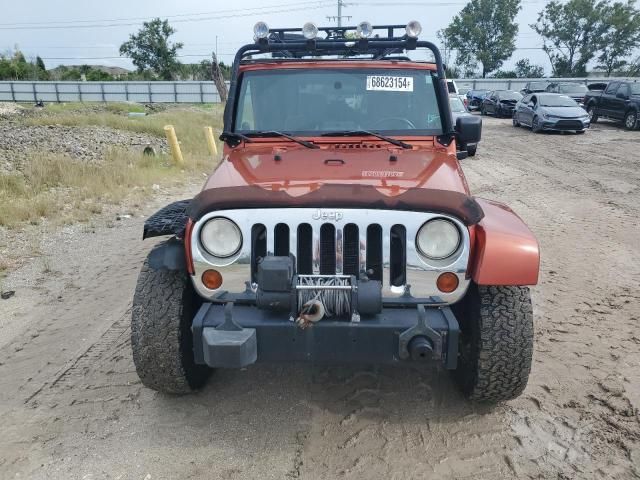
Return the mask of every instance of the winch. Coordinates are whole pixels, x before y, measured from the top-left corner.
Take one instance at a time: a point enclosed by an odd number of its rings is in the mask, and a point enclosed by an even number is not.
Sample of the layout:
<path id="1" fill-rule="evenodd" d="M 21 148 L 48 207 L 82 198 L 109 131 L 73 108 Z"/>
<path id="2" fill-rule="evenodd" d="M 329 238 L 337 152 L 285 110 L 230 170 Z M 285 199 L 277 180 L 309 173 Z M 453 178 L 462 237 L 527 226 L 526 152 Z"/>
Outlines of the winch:
<path id="1" fill-rule="evenodd" d="M 382 312 L 382 285 L 380 281 L 370 280 L 363 273 L 360 279 L 353 275 L 298 274 L 295 267 L 296 263 L 295 258 L 291 256 L 266 256 L 258 262 L 256 304 L 258 308 L 269 310 L 290 312 L 292 321 L 298 320 L 300 325 L 305 327 L 320 320 L 324 317 L 342 318 L 349 319 L 353 322 L 359 322 L 361 316 L 370 316 Z"/>

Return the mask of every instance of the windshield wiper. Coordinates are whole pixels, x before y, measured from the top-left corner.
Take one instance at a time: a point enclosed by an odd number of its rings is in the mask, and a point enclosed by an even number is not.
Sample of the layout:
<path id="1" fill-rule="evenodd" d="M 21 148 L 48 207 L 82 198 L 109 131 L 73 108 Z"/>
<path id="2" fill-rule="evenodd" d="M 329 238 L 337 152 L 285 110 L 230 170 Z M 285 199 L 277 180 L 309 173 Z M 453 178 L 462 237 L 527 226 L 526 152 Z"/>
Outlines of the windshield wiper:
<path id="1" fill-rule="evenodd" d="M 411 149 L 414 147 L 412 145 L 396 139 L 382 135 L 381 134 L 366 130 L 356 130 L 352 131 L 343 131 L 323 133 L 321 136 L 325 137 L 334 136 L 356 136 L 367 135 L 372 136 L 385 141 L 392 144 L 403 148 L 404 149 Z"/>
<path id="2" fill-rule="evenodd" d="M 320 147 L 311 142 L 299 139 L 290 135 L 289 134 L 277 131 L 260 131 L 258 132 L 252 132 L 247 134 L 247 136 L 256 137 L 282 137 L 311 149 L 316 149 L 320 148 Z"/>
<path id="3" fill-rule="evenodd" d="M 253 142 L 250 138 L 242 134 L 233 132 L 222 132 L 220 139 L 228 143 L 232 146 L 237 146 L 241 140 L 248 142 Z"/>

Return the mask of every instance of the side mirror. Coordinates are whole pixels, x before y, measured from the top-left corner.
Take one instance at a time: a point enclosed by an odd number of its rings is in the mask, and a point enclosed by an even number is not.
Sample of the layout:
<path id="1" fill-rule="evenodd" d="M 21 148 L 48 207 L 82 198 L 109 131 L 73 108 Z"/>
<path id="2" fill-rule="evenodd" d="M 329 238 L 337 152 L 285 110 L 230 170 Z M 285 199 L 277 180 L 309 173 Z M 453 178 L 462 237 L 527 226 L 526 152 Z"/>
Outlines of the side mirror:
<path id="1" fill-rule="evenodd" d="M 532 108 L 536 105 L 532 102 L 528 102 L 530 103 L 527 103 L 527 106 L 531 108 Z"/>
<path id="2" fill-rule="evenodd" d="M 464 145 L 472 143 L 477 143 L 481 140 L 482 120 L 479 116 L 464 116 L 457 118 L 455 129 L 455 135 L 458 144 Z"/>

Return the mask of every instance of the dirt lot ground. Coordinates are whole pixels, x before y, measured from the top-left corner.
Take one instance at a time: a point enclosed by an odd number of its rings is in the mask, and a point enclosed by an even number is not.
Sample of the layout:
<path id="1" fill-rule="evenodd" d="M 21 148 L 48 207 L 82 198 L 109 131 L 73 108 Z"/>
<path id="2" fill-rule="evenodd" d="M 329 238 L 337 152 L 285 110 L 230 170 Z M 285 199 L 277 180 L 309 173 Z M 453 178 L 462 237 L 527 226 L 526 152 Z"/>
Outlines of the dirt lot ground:
<path id="1" fill-rule="evenodd" d="M 538 135 L 512 127 L 509 120 L 485 119 L 485 135 L 477 156 L 462 162 L 474 194 L 509 203 L 538 236 L 543 254 L 541 282 L 533 291 L 536 326 L 535 359 L 530 383 L 522 398 L 490 410 L 462 401 L 446 374 L 430 368 L 416 369 L 283 366 L 256 366 L 243 371 L 218 371 L 201 394 L 179 398 L 160 395 L 142 387 L 135 374 L 129 344 L 130 303 L 138 269 L 151 245 L 141 240 L 143 218 L 140 214 L 91 229 L 70 226 L 41 239 L 41 250 L 49 259 L 46 265 L 36 258 L 5 279 L 5 286 L 17 290 L 15 297 L 0 302 L 0 477 L 39 479 L 154 479 L 219 478 L 223 479 L 350 478 L 365 479 L 640 478 L 640 303 L 640 155 L 640 133 L 599 124 L 584 135 Z M 147 213 L 178 194 L 169 193 L 141 213 Z"/>

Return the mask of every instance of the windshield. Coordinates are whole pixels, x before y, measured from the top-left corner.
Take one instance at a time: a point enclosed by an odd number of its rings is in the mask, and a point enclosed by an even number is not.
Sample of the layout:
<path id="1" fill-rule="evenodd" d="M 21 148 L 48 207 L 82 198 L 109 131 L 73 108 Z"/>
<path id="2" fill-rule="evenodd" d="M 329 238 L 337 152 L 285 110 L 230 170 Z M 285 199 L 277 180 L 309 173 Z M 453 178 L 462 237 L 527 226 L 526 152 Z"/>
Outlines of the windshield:
<path id="1" fill-rule="evenodd" d="M 632 95 L 640 95 L 640 83 L 631 83 L 629 84 L 630 90 Z"/>
<path id="2" fill-rule="evenodd" d="M 577 103 L 572 99 L 566 96 L 560 95 L 550 95 L 548 96 L 543 96 L 539 97 L 539 103 L 541 106 L 554 107 L 576 107 Z"/>
<path id="3" fill-rule="evenodd" d="M 460 99 L 459 97 L 450 96 L 450 103 L 452 112 L 457 112 L 459 113 L 466 112 L 466 109 L 463 103 Z"/>
<path id="4" fill-rule="evenodd" d="M 571 94 L 582 94 L 588 91 L 587 87 L 584 85 L 577 84 L 575 85 L 560 85 L 559 88 L 560 93 Z"/>
<path id="5" fill-rule="evenodd" d="M 498 93 L 498 96 L 500 100 L 513 100 L 517 101 L 521 99 L 522 95 L 521 94 L 517 92 L 507 91 L 503 91 Z"/>
<path id="6" fill-rule="evenodd" d="M 264 131 L 277 131 L 295 135 L 315 135 L 330 132 L 364 130 L 392 134 L 419 135 L 439 135 L 443 132 L 432 73 L 427 70 L 403 69 L 333 69 L 284 69 L 265 71 L 250 71 L 243 74 L 234 126 L 234 132 L 247 134 Z"/>

